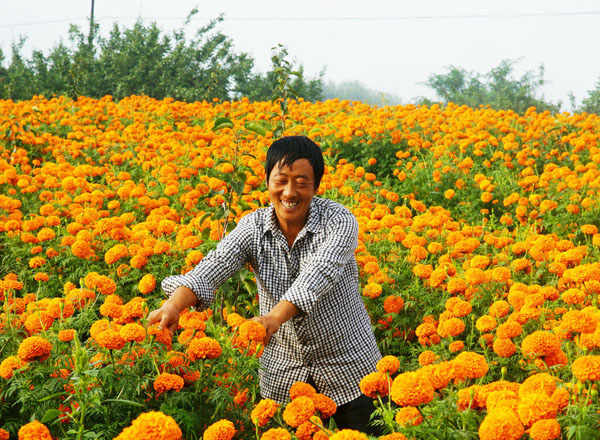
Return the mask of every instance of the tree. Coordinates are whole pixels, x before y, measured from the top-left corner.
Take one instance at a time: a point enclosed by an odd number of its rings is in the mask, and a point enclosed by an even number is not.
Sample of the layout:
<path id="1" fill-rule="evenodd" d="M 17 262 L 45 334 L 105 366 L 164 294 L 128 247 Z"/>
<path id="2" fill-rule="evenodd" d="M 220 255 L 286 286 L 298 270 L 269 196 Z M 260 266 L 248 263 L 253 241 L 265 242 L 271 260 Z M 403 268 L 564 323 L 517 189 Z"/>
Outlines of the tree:
<path id="1" fill-rule="evenodd" d="M 343 81 L 339 83 L 328 81 L 323 88 L 324 99 L 333 99 L 337 98 L 342 100 L 359 101 L 375 105 L 395 105 L 400 104 L 400 98 L 393 94 L 386 94 L 382 92 L 377 92 L 368 88 L 362 83 L 356 80 L 352 81 Z"/>
<path id="2" fill-rule="evenodd" d="M 447 73 L 430 75 L 425 84 L 435 91 L 438 97 L 445 103 L 452 102 L 459 105 L 466 105 L 472 107 L 487 106 L 498 109 L 511 109 L 518 113 L 523 113 L 530 107 L 535 107 L 540 111 L 549 110 L 556 113 L 560 108 L 560 103 L 555 104 L 538 97 L 538 91 L 545 84 L 544 75 L 544 67 L 540 65 L 538 72 L 528 71 L 519 78 L 514 78 L 513 73 L 515 60 L 503 60 L 498 66 L 493 68 L 485 75 L 467 71 L 458 67 L 450 66 Z M 419 103 L 430 103 L 433 101 L 421 98 Z"/>
<path id="3" fill-rule="evenodd" d="M 600 115 L 600 79 L 596 82 L 595 89 L 588 91 L 588 95 L 584 100 L 583 98 L 582 104 L 580 110 L 581 111 L 589 113 L 595 113 Z"/>

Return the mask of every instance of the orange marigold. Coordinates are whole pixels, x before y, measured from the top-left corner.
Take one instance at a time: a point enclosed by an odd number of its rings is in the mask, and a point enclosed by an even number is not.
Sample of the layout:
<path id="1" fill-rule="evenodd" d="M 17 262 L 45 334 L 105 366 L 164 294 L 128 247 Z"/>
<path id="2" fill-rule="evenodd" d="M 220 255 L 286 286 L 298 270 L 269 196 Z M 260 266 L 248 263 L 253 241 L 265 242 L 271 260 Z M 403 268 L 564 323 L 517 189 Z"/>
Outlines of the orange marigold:
<path id="1" fill-rule="evenodd" d="M 53 438 L 48 428 L 43 424 L 36 420 L 26 424 L 21 427 L 18 432 L 18 440 L 52 440 Z"/>
<path id="2" fill-rule="evenodd" d="M 379 396 L 387 396 L 389 392 L 389 388 L 388 375 L 385 373 L 377 371 L 369 374 L 362 378 L 359 384 L 359 387 L 362 393 L 368 397 L 375 399 Z"/>
<path id="3" fill-rule="evenodd" d="M 499 325 L 496 331 L 496 334 L 498 338 L 506 339 L 510 339 L 519 336 L 522 332 L 522 326 L 518 322 L 511 320 Z"/>
<path id="4" fill-rule="evenodd" d="M 301 396 L 305 396 L 310 397 L 314 396 L 317 392 L 313 386 L 305 382 L 297 381 L 290 388 L 289 392 L 291 401 Z"/>
<path id="5" fill-rule="evenodd" d="M 26 365 L 25 362 L 21 361 L 18 357 L 14 356 L 9 356 L 0 363 L 0 377 L 7 380 L 13 377 L 14 370 L 19 369 Z"/>
<path id="6" fill-rule="evenodd" d="M 532 440 L 552 440 L 560 438 L 561 431 L 561 427 L 559 423 L 556 419 L 546 419 L 542 420 L 539 420 L 534 423 L 530 429 L 529 434 Z"/>
<path id="7" fill-rule="evenodd" d="M 402 297 L 394 295 L 390 295 L 385 298 L 384 303 L 384 311 L 389 314 L 390 313 L 399 313 L 403 309 L 404 305 L 404 301 Z"/>
<path id="8" fill-rule="evenodd" d="M 327 396 L 320 393 L 318 393 L 310 397 L 312 398 L 316 410 L 320 413 L 321 417 L 326 418 L 331 417 L 337 411 L 337 406 L 333 400 Z"/>
<path id="9" fill-rule="evenodd" d="M 121 327 L 119 331 L 121 337 L 127 342 L 134 341 L 139 342 L 143 341 L 146 337 L 146 329 L 142 325 L 135 323 L 129 323 Z"/>
<path id="10" fill-rule="evenodd" d="M 222 354 L 222 349 L 219 343 L 215 339 L 208 337 L 201 338 L 192 340 L 187 348 L 186 353 L 191 360 L 195 361 L 199 359 L 212 359 L 217 358 Z"/>
<path id="11" fill-rule="evenodd" d="M 270 399 L 263 399 L 259 401 L 259 402 L 251 412 L 251 420 L 259 426 L 263 426 L 267 424 L 270 419 L 274 416 L 279 406 L 276 402 Z"/>
<path id="12" fill-rule="evenodd" d="M 484 333 L 489 332 L 497 327 L 497 320 L 491 316 L 489 315 L 482 315 L 476 322 L 476 327 L 480 332 Z"/>
<path id="13" fill-rule="evenodd" d="M 556 389 L 556 383 L 557 379 L 547 373 L 539 373 L 531 376 L 524 380 L 519 389 L 519 396 L 523 397 L 527 394 L 532 393 L 544 393 L 549 396 L 553 396 L 552 395 Z"/>
<path id="14" fill-rule="evenodd" d="M 42 337 L 36 336 L 25 338 L 20 344 L 18 350 L 18 357 L 25 362 L 30 362 L 36 360 L 42 361 L 48 358 L 53 347 L 51 343 Z"/>
<path id="15" fill-rule="evenodd" d="M 282 428 L 272 428 L 261 435 L 260 440 L 291 440 L 291 435 L 286 429 Z"/>
<path id="16" fill-rule="evenodd" d="M 426 350 L 419 354 L 418 359 L 419 365 L 424 366 L 430 365 L 434 362 L 436 357 L 434 352 L 430 350 Z"/>
<path id="17" fill-rule="evenodd" d="M 377 364 L 376 367 L 379 372 L 386 373 L 386 372 L 392 375 L 398 370 L 400 366 L 400 362 L 396 356 L 388 355 L 382 358 Z"/>
<path id="18" fill-rule="evenodd" d="M 306 396 L 299 396 L 288 404 L 283 412 L 283 420 L 290 426 L 296 428 L 302 423 L 310 419 L 315 413 L 315 406 L 311 398 Z"/>
<path id="19" fill-rule="evenodd" d="M 342 429 L 329 437 L 329 440 L 368 440 L 367 435 L 356 430 L 348 429 Z"/>
<path id="20" fill-rule="evenodd" d="M 524 426 L 514 412 L 507 409 L 502 408 L 494 410 L 487 414 L 480 426 L 478 431 L 480 440 L 516 440 L 521 438 L 524 433 Z"/>
<path id="21" fill-rule="evenodd" d="M 9 440 L 10 436 L 10 434 L 9 432 L 5 430 L 0 428 L 0 440 Z"/>
<path id="22" fill-rule="evenodd" d="M 450 318 L 443 323 L 443 327 L 445 334 L 449 335 L 454 337 L 460 335 L 465 329 L 465 323 L 461 319 L 457 318 Z"/>
<path id="23" fill-rule="evenodd" d="M 396 422 L 401 426 L 407 426 L 412 425 L 416 426 L 422 423 L 423 418 L 419 410 L 415 407 L 411 406 L 401 408 L 396 414 L 395 417 Z"/>
<path id="24" fill-rule="evenodd" d="M 600 356 L 596 355 L 590 355 L 586 356 L 582 356 L 578 358 L 573 362 L 571 367 L 574 375 L 580 382 L 584 382 L 588 380 L 592 381 L 596 381 L 600 380 Z"/>
<path id="25" fill-rule="evenodd" d="M 126 342 L 121 336 L 119 330 L 108 329 L 98 334 L 95 339 L 99 346 L 109 349 L 114 350 L 119 350 L 124 347 Z"/>
<path id="26" fill-rule="evenodd" d="M 463 352 L 456 356 L 453 362 L 464 367 L 466 371 L 466 377 L 474 379 L 482 377 L 486 375 L 489 369 L 489 367 L 485 358 L 485 357 L 477 353 L 466 351 L 468 352 Z"/>
<path id="27" fill-rule="evenodd" d="M 208 427 L 204 432 L 203 436 L 203 440 L 231 440 L 236 432 L 234 425 L 231 421 L 225 419 L 221 419 Z"/>
<path id="28" fill-rule="evenodd" d="M 178 375 L 169 373 L 163 372 L 154 380 L 153 386 L 155 390 L 159 393 L 163 393 L 169 390 L 173 390 L 176 392 L 180 391 L 184 387 L 184 382 L 183 378 Z"/>
<path id="29" fill-rule="evenodd" d="M 138 284 L 138 288 L 141 293 L 143 294 L 147 294 L 151 292 L 155 289 L 156 285 L 156 281 L 155 277 L 151 274 L 145 274 L 140 280 Z"/>
<path id="30" fill-rule="evenodd" d="M 542 356 L 554 354 L 561 349 L 561 341 L 555 334 L 545 331 L 536 331 L 525 337 L 522 343 L 521 348 L 524 355 L 529 356 Z"/>
<path id="31" fill-rule="evenodd" d="M 513 355 L 516 351 L 516 346 L 511 339 L 505 338 L 495 338 L 493 345 L 493 349 L 495 353 L 499 356 L 504 357 L 509 357 Z"/>
<path id="32" fill-rule="evenodd" d="M 58 334 L 58 339 L 63 342 L 69 342 L 69 341 L 73 340 L 76 334 L 76 330 L 72 329 L 66 329 L 64 330 L 60 330 Z"/>
<path id="33" fill-rule="evenodd" d="M 544 393 L 529 393 L 521 397 L 518 406 L 518 414 L 522 423 L 527 426 L 531 426 L 535 421 L 543 419 L 550 419 L 555 418 L 558 412 L 558 407 L 557 403 Z"/>
<path id="34" fill-rule="evenodd" d="M 407 372 L 399 375 L 393 381 L 391 389 L 391 397 L 394 402 L 402 406 L 415 406 L 430 402 L 434 396 L 434 389 L 433 387 L 425 375 L 413 372 Z"/>

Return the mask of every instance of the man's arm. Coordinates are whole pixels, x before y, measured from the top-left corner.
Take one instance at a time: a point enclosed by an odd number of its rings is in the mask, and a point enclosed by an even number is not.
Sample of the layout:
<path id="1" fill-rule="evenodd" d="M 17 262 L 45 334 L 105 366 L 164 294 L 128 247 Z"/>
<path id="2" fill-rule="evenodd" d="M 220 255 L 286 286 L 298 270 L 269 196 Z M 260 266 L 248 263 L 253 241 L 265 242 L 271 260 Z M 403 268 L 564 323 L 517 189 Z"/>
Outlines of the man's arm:
<path id="1" fill-rule="evenodd" d="M 283 300 L 277 303 L 266 315 L 253 318 L 252 320 L 259 322 L 265 327 L 266 335 L 264 342 L 265 347 L 267 345 L 272 335 L 277 332 L 282 324 L 296 315 L 299 309 L 293 303 Z"/>
<path id="2" fill-rule="evenodd" d="M 188 308 L 194 306 L 198 303 L 198 299 L 195 293 L 190 289 L 180 285 L 159 309 L 155 310 L 148 315 L 148 319 L 149 325 L 158 322 L 159 329 L 167 328 L 172 334 L 176 331 L 178 325 L 180 312 Z"/>

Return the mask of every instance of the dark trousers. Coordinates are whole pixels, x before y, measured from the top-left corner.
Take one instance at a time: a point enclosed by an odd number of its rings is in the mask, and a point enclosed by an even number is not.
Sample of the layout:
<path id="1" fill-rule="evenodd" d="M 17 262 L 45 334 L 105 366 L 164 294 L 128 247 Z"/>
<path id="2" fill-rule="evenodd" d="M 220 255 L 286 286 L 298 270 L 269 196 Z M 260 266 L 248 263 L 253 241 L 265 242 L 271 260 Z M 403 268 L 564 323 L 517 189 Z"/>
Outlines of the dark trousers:
<path id="1" fill-rule="evenodd" d="M 372 398 L 362 395 L 357 398 L 345 404 L 338 406 L 335 414 L 332 416 L 339 430 L 340 429 L 353 429 L 370 435 L 381 436 L 381 431 L 379 427 L 369 425 L 371 415 L 375 409 Z M 316 389 L 318 389 L 311 377 L 306 381 Z M 326 424 L 327 420 L 322 421 Z"/>

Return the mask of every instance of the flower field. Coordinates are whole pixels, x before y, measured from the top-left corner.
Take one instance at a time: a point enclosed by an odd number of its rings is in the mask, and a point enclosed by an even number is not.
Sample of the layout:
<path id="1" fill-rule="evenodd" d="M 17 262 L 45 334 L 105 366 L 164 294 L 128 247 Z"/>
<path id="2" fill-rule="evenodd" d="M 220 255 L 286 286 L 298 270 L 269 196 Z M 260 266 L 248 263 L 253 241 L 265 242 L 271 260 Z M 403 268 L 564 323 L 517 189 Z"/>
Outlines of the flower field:
<path id="1" fill-rule="evenodd" d="M 245 268 L 220 289 L 212 310 L 184 312 L 176 334 L 147 325 L 145 316 L 165 299 L 159 284 L 164 277 L 191 269 L 244 214 L 268 204 L 263 162 L 277 125 L 278 105 L 268 102 L 180 102 L 133 96 L 115 103 L 111 98 L 39 99 L 0 103 L 0 439 L 266 439 L 367 439 L 366 434 L 336 430 L 329 418 L 336 405 L 307 384 L 297 383 L 290 391 L 291 402 L 283 407 L 260 397 L 256 373 L 264 329 L 248 319 L 258 314 L 252 270 Z M 318 195 L 341 202 L 353 212 L 361 225 L 357 253 L 363 296 L 384 358 L 359 387 L 376 402 L 375 418 L 386 439 L 600 439 L 600 406 L 597 387 L 600 376 L 600 232 L 600 116 L 540 113 L 531 107 L 525 114 L 450 105 L 377 107 L 349 101 L 299 102 L 289 103 L 285 134 L 305 134 L 319 143 L 325 152 L 326 170 Z"/>

